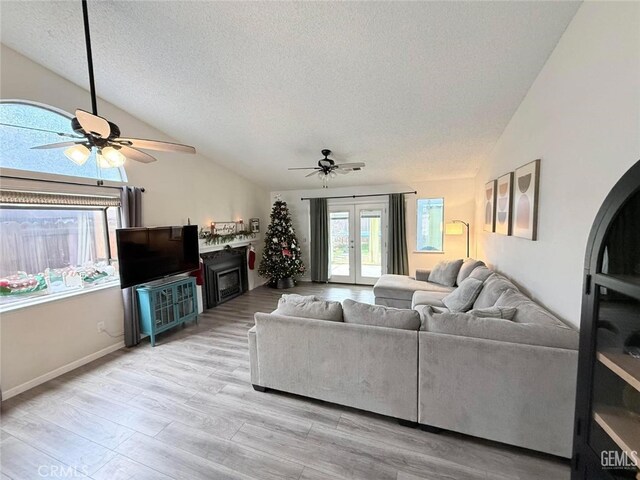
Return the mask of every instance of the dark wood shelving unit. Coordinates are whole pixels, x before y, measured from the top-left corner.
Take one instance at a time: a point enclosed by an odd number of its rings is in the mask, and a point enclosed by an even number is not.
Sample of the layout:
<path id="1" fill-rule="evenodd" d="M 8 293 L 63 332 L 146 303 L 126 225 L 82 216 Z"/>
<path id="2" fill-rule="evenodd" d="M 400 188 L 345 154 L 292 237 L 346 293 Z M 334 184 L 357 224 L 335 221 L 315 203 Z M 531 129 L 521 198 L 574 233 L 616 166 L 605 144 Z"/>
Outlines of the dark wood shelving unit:
<path id="1" fill-rule="evenodd" d="M 572 480 L 597 479 L 611 480 L 640 479 L 639 461 L 640 445 L 640 359 L 636 356 L 640 349 L 640 161 L 625 174 L 608 195 L 597 216 L 590 234 L 585 261 L 584 288 L 582 307 L 578 377 L 572 470 Z"/>

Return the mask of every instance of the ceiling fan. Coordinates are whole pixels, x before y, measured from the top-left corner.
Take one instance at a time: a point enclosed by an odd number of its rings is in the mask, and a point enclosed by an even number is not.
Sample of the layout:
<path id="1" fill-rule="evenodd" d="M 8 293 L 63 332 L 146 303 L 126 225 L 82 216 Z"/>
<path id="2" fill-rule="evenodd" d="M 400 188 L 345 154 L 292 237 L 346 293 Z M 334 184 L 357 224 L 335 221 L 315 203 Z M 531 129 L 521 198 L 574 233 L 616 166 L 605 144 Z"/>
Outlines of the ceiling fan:
<path id="1" fill-rule="evenodd" d="M 186 145 L 161 141 L 124 137 L 120 137 L 121 133 L 117 125 L 97 115 L 97 100 L 95 86 L 87 4 L 87 0 L 82 0 L 84 28 L 92 108 L 92 113 L 79 109 L 75 110 L 75 116 L 71 121 L 71 128 L 78 135 L 75 135 L 30 127 L 0 123 L 4 126 L 50 132 L 70 139 L 67 141 L 31 147 L 35 149 L 46 149 L 65 148 L 64 153 L 70 160 L 80 166 L 86 162 L 95 147 L 97 154 L 97 163 L 100 168 L 121 167 L 127 159 L 145 163 L 155 162 L 156 158 L 138 149 L 195 154 L 195 147 Z"/>
<path id="2" fill-rule="evenodd" d="M 297 167 L 287 169 L 289 170 L 315 170 L 304 177 L 310 177 L 316 175 L 323 181 L 323 188 L 328 188 L 328 180 L 337 176 L 337 174 L 346 174 L 353 171 L 359 171 L 365 167 L 365 163 L 360 162 L 352 163 L 336 164 L 334 160 L 327 157 L 331 154 L 331 150 L 323 149 L 321 152 L 324 158 L 319 160 L 316 167 Z"/>

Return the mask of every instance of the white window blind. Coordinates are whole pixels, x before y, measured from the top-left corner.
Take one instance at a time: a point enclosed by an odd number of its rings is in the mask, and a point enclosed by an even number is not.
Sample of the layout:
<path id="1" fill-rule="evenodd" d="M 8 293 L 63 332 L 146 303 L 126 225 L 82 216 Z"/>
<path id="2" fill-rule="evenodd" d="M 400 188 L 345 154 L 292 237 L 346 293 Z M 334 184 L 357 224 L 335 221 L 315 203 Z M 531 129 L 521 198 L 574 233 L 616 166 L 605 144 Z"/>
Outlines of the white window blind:
<path id="1" fill-rule="evenodd" d="M 6 190 L 0 188 L 0 204 L 7 204 L 37 205 L 82 206 L 107 207 L 115 207 L 120 206 L 120 199 L 116 197 L 62 193 Z"/>

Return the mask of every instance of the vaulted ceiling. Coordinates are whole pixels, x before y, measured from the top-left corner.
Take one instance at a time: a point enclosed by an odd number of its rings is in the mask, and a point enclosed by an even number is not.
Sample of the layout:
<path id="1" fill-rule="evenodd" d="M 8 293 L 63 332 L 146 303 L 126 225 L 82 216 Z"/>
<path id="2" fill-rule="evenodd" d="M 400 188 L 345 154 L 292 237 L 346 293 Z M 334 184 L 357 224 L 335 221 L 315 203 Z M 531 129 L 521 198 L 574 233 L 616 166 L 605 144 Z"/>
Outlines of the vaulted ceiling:
<path id="1" fill-rule="evenodd" d="M 89 3 L 98 95 L 184 143 L 194 144 L 202 154 L 271 189 L 317 188 L 321 182 L 300 172 L 287 172 L 287 167 L 315 165 L 322 148 L 331 148 L 337 161 L 366 161 L 365 170 L 338 178 L 334 185 L 360 185 L 472 176 L 499 137 L 578 8 L 577 2 L 211 2 L 93 1 Z M 5 44 L 84 88 L 88 87 L 80 2 L 1 2 L 1 40 Z"/>

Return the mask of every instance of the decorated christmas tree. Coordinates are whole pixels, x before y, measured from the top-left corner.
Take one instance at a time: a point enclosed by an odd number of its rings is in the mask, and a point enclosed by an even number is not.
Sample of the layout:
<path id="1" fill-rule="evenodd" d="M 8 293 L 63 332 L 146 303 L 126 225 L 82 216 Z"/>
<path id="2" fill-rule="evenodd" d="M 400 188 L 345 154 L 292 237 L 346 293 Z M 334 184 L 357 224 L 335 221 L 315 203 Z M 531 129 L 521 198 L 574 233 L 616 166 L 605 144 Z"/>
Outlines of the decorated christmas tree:
<path id="1" fill-rule="evenodd" d="M 303 274 L 305 270 L 301 257 L 301 250 L 292 223 L 286 202 L 277 198 L 273 206 L 270 218 L 270 222 L 265 234 L 265 244 L 262 254 L 262 259 L 258 271 L 261 276 L 270 278 L 270 285 L 282 288 L 293 286 L 293 278 Z"/>

